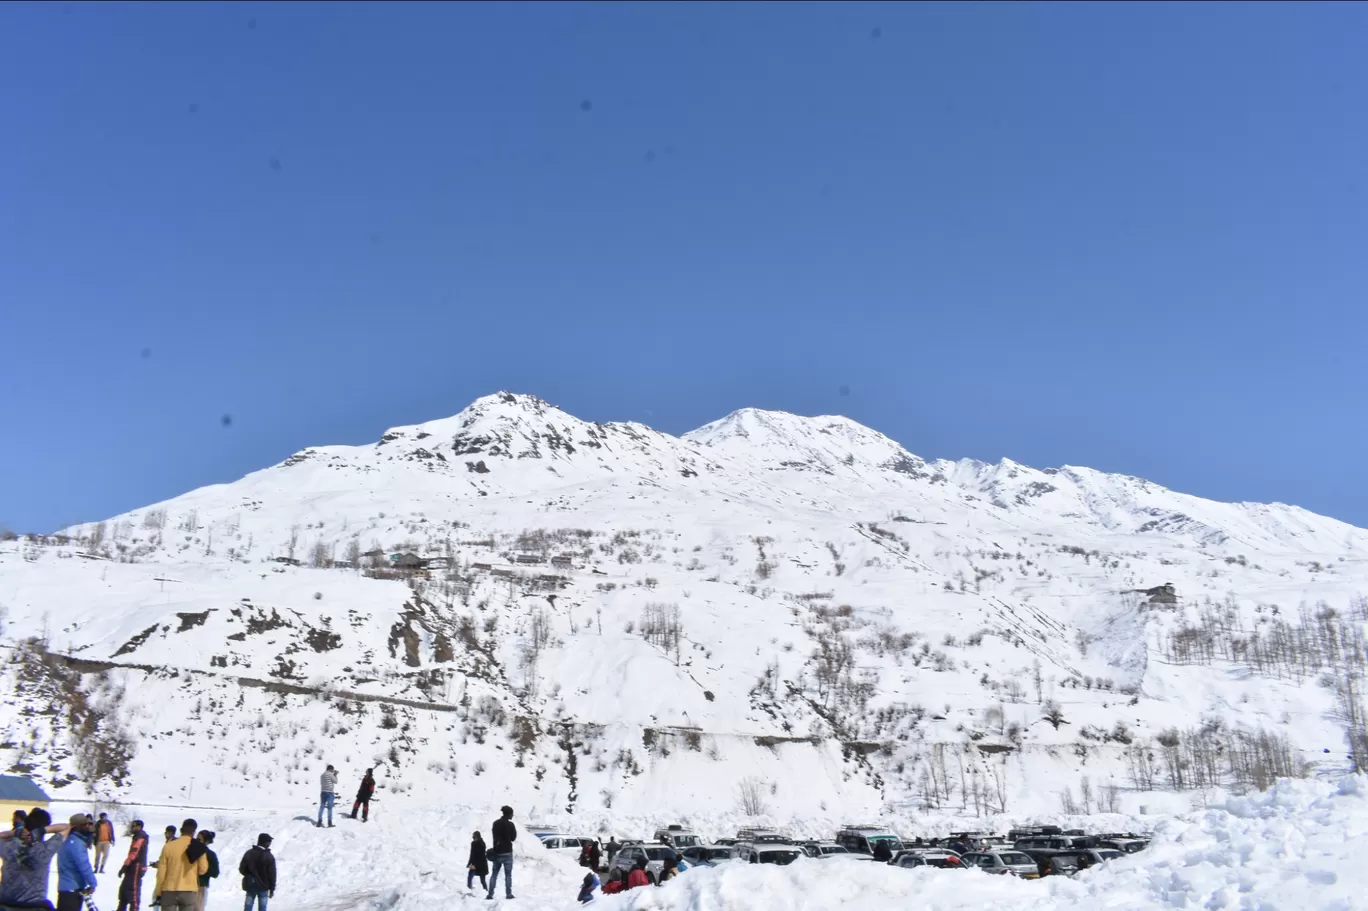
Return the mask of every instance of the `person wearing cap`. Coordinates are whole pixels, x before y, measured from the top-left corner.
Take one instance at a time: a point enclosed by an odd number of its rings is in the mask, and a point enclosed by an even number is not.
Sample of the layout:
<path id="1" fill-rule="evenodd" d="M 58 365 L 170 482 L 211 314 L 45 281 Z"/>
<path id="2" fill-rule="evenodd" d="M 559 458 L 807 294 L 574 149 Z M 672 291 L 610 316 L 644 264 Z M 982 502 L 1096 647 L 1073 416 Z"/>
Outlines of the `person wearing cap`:
<path id="1" fill-rule="evenodd" d="M 0 832 L 0 906 L 51 909 L 47 896 L 49 886 L 50 862 L 63 846 L 70 825 L 52 825 L 49 813 L 41 808 L 34 808 L 27 813 L 23 829 Z M 53 836 L 43 841 L 44 833 Z"/>
<path id="2" fill-rule="evenodd" d="M 96 887 L 96 879 L 88 853 L 94 836 L 95 825 L 93 820 L 88 814 L 74 814 L 69 821 L 70 832 L 58 853 L 58 894 L 57 911 L 82 911 L 85 897 L 93 893 Z"/>
<path id="3" fill-rule="evenodd" d="M 148 867 L 148 853 L 149 839 L 142 820 L 134 819 L 130 828 L 130 845 L 128 854 L 119 871 L 121 881 L 118 896 L 119 902 L 117 911 L 139 911 L 140 905 L 142 880 Z"/>
<path id="4" fill-rule="evenodd" d="M 197 822 L 193 819 L 185 819 L 182 825 L 179 837 L 164 845 L 158 861 L 156 883 L 154 890 L 154 903 L 159 905 L 166 911 L 197 911 L 199 892 L 198 877 L 205 874 L 209 868 L 204 843 L 196 841 Z"/>
<path id="5" fill-rule="evenodd" d="M 243 877 L 242 886 L 246 894 L 244 911 L 253 911 L 254 902 L 258 911 L 268 911 L 268 898 L 273 898 L 276 885 L 276 868 L 275 859 L 269 850 L 273 839 L 269 834 L 263 833 L 258 836 L 257 844 L 244 854 L 239 866 L 239 872 Z"/>

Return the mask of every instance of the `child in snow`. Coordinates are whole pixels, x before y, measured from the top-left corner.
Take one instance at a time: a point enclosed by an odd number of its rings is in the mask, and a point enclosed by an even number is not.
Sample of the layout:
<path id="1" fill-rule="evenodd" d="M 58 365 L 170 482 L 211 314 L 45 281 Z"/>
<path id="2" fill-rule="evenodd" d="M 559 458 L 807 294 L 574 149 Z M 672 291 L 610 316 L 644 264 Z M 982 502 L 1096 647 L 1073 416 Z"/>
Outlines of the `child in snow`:
<path id="1" fill-rule="evenodd" d="M 594 890 L 599 887 L 600 881 L 596 874 L 590 872 L 585 877 L 576 900 L 582 904 L 586 904 L 590 902 L 594 899 Z"/>

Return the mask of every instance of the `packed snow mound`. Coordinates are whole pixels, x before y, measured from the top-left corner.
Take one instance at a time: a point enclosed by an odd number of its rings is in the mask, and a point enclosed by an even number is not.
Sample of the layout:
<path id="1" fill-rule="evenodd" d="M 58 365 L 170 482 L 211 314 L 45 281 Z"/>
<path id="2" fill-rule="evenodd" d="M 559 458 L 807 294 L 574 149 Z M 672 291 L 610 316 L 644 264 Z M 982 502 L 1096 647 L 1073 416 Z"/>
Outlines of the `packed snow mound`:
<path id="1" fill-rule="evenodd" d="M 1267 793 L 1229 799 L 1191 818 L 1163 821 L 1149 850 L 1089 870 L 1072 879 L 1053 877 L 1033 882 L 969 871 L 950 871 L 927 868 L 906 870 L 861 861 L 800 861 L 788 868 L 734 865 L 687 873 L 672 886 L 629 893 L 619 906 L 646 911 L 777 911 L 859 908 L 863 911 L 904 911 L 913 897 L 917 907 L 945 911 L 991 908 L 1031 911 L 1095 911 L 1099 909 L 1246 909 L 1264 911 L 1344 911 L 1367 908 L 1368 840 L 1360 838 L 1368 824 L 1368 784 L 1361 776 L 1337 783 L 1283 781 Z"/>

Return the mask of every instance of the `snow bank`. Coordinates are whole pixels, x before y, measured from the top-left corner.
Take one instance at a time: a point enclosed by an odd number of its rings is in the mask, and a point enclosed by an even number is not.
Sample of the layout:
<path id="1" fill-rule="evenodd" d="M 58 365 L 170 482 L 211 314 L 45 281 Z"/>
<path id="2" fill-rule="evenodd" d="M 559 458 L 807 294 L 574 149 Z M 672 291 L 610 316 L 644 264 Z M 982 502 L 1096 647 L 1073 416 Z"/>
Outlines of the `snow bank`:
<path id="1" fill-rule="evenodd" d="M 906 911 L 910 901 L 925 911 L 981 911 L 986 908 L 1037 911 L 1143 911 L 1150 909 L 1230 909 L 1234 911 L 1353 911 L 1368 906 L 1368 780 L 1361 777 L 1338 782 L 1283 782 L 1267 793 L 1232 798 L 1190 816 L 1160 821 L 1150 850 L 1067 879 L 1055 878 L 1032 882 L 982 874 L 977 871 L 903 870 L 866 862 L 803 859 L 786 868 L 739 865 L 690 871 L 668 886 L 597 898 L 595 907 L 639 911 L 823 911 L 853 907 L 865 911 Z M 280 873 L 279 906 L 316 911 L 413 911 L 489 907 L 480 892 L 466 890 L 464 865 L 472 829 L 487 830 L 494 815 L 426 809 L 410 811 L 390 804 L 367 825 L 340 818 L 336 830 L 317 830 L 301 817 L 244 815 L 214 820 L 225 876 L 214 884 L 208 911 L 237 908 L 242 897 L 234 871 L 240 855 L 262 829 L 273 832 Z M 512 911 L 572 908 L 581 872 L 570 856 L 547 851 L 524 832 L 515 862 L 516 901 L 496 903 Z M 114 877 L 104 877 L 97 903 L 113 907 Z M 156 832 L 165 821 L 149 812 L 149 828 Z"/>
<path id="2" fill-rule="evenodd" d="M 1168 820 L 1161 824 L 1150 850 L 1087 872 L 1072 880 L 1059 878 L 1027 882 L 970 871 L 900 870 L 878 865 L 849 862 L 833 866 L 830 861 L 799 863 L 790 868 L 725 867 L 683 876 L 675 887 L 635 893 L 624 899 L 624 908 L 660 911 L 783 911 L 856 907 L 866 911 L 903 911 L 912 897 L 926 911 L 996 908 L 1096 911 L 1100 909 L 1240 909 L 1246 911 L 1342 911 L 1368 908 L 1368 840 L 1358 838 L 1368 826 L 1368 781 L 1352 777 L 1336 785 L 1319 782 L 1284 782 L 1268 793 L 1231 799 L 1189 820 Z"/>

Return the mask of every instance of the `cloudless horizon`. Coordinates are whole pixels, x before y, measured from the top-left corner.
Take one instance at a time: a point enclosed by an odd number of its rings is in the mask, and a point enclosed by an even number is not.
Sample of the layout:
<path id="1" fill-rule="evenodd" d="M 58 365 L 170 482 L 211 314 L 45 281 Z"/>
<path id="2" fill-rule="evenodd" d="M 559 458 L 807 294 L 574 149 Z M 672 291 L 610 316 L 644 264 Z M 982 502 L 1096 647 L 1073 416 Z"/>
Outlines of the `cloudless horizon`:
<path id="1" fill-rule="evenodd" d="M 308 445 L 372 443 L 386 428 L 448 416 L 496 389 L 533 393 L 586 420 L 637 420 L 679 434 L 743 406 L 853 417 L 927 458 L 1010 459 L 1039 467 L 1073 464 L 1138 476 L 1213 500 L 1283 501 L 1368 527 L 1364 386 L 1368 229 L 1368 7 L 1358 4 L 245 4 L 0 4 L 0 355 L 8 385 L 0 400 L 0 524 L 24 532 L 100 519 L 265 467 Z"/>

